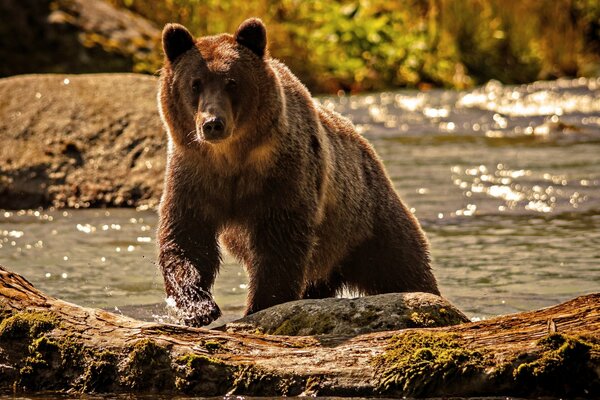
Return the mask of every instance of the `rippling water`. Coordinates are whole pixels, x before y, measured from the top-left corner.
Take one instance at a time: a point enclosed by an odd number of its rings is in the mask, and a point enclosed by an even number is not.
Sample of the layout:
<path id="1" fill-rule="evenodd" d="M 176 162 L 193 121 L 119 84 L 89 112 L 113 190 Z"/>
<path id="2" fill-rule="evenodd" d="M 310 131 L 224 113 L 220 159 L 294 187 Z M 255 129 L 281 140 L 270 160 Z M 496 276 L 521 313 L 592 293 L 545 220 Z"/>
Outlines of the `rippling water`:
<path id="1" fill-rule="evenodd" d="M 541 82 L 515 87 L 492 82 L 483 87 L 467 92 L 433 90 L 428 92 L 404 91 L 358 96 L 334 96 L 320 99 L 324 104 L 350 117 L 374 145 L 385 163 L 399 193 L 419 218 L 431 242 L 435 272 L 444 295 L 474 319 L 547 306 L 600 288 L 600 78 Z M 162 280 L 154 264 L 156 216 L 154 212 L 122 209 L 104 210 L 32 211 L 8 211 L 0 213 L 0 263 L 22 274 L 49 294 L 83 305 L 113 309 L 144 319 L 164 319 Z M 225 263 L 216 282 L 215 295 L 228 320 L 241 315 L 247 290 L 244 270 L 228 256 Z"/>

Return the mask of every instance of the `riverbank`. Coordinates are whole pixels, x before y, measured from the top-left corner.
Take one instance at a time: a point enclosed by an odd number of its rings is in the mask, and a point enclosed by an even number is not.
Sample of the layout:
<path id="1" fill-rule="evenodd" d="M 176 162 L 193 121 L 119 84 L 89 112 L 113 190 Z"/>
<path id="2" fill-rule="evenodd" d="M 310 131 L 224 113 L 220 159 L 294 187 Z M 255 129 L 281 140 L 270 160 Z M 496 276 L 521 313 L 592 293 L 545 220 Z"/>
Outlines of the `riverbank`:
<path id="1" fill-rule="evenodd" d="M 48 74 L 10 77 L 0 80 L 0 135 L 2 142 L 0 149 L 0 208 L 15 209 L 44 207 L 71 208 L 100 207 L 152 207 L 156 205 L 161 194 L 166 152 L 166 140 L 156 106 L 157 77 L 132 74 L 60 75 Z"/>

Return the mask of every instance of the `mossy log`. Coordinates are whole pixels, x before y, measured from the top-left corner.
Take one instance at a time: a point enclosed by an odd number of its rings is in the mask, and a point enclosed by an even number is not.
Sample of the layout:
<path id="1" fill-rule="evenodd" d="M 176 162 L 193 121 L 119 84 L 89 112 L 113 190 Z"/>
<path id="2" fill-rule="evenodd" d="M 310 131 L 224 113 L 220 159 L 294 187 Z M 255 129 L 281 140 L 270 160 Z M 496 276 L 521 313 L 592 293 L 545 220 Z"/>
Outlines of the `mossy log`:
<path id="1" fill-rule="evenodd" d="M 376 396 L 461 396 L 494 395 L 536 396 L 541 395 L 594 397 L 600 395 L 600 294 L 589 294 L 549 308 L 444 328 L 412 329 L 351 336 L 313 336 L 297 337 L 232 333 L 139 321 L 101 310 L 81 307 L 46 295 L 32 286 L 26 279 L 0 267 L 0 393 L 45 391 L 94 392 L 142 392 L 181 393 L 208 396 L 231 394 L 274 396 L 279 395 Z"/>

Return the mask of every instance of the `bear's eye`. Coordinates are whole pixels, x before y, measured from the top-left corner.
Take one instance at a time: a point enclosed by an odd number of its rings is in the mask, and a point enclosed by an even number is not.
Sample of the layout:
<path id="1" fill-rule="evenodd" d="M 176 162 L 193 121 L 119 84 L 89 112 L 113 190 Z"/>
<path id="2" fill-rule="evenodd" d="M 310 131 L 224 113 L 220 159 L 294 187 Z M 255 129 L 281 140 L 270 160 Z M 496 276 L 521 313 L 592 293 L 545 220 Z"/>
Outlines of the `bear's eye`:
<path id="1" fill-rule="evenodd" d="M 192 84 L 192 90 L 194 94 L 199 94 L 201 90 L 201 82 L 198 80 L 194 80 Z"/>
<path id="2" fill-rule="evenodd" d="M 229 89 L 235 89 L 237 85 L 237 81 L 236 83 L 235 79 L 229 78 L 227 79 L 226 80 L 226 88 Z"/>

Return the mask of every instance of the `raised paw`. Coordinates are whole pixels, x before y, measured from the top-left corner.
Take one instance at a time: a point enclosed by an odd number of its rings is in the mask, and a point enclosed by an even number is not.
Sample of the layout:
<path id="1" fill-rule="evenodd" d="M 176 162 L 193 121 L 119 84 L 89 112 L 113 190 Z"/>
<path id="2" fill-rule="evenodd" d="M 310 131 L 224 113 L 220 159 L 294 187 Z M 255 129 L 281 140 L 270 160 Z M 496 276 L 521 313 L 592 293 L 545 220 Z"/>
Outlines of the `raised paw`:
<path id="1" fill-rule="evenodd" d="M 167 300 L 168 305 L 170 305 L 175 312 L 176 316 L 180 323 L 188 326 L 199 327 L 207 325 L 217 319 L 221 316 L 221 312 L 218 306 L 215 302 L 210 292 L 196 286 L 190 285 L 189 286 L 179 287 L 177 291 L 173 293 Z"/>

